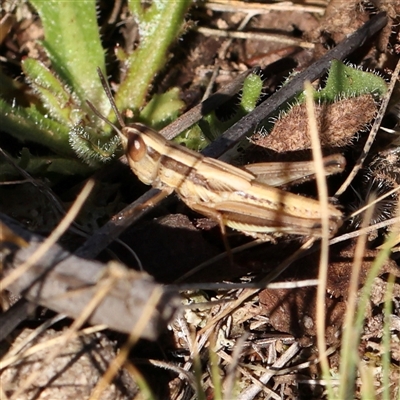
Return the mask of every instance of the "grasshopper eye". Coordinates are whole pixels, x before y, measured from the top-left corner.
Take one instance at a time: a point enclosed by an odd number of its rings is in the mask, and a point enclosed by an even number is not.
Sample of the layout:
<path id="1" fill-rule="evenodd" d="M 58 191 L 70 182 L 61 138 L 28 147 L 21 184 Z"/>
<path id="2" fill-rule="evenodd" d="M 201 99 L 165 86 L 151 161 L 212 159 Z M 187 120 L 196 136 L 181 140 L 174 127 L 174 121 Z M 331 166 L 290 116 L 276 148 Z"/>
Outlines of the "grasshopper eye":
<path id="1" fill-rule="evenodd" d="M 127 154 L 128 158 L 129 158 L 136 162 L 141 160 L 145 155 L 147 150 L 146 145 L 140 135 L 139 135 L 135 133 L 131 133 L 129 136 L 128 140 L 127 149 Z"/>

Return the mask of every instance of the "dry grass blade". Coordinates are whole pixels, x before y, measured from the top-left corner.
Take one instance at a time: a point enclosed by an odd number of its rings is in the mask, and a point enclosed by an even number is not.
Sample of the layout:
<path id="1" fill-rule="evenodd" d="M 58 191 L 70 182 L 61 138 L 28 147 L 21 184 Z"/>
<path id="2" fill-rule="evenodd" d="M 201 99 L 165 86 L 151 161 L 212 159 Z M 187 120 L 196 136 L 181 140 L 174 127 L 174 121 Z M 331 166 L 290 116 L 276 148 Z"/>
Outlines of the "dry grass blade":
<path id="1" fill-rule="evenodd" d="M 321 365 L 323 373 L 326 379 L 329 379 L 329 363 L 326 355 L 325 322 L 326 292 L 328 269 L 329 235 L 329 221 L 328 198 L 328 193 L 323 164 L 322 152 L 319 138 L 319 134 L 315 114 L 315 109 L 313 97 L 313 90 L 310 83 L 306 83 L 305 87 L 309 132 L 311 138 L 313 158 L 315 163 L 317 185 L 321 207 L 321 214 L 322 234 L 319 267 L 319 276 L 318 274 L 319 283 L 317 293 L 316 303 L 317 343 L 320 356 Z M 328 391 L 331 391 L 331 386 L 328 384 Z"/>
<path id="2" fill-rule="evenodd" d="M 343 345 L 341 355 L 343 358 L 348 357 L 353 357 L 354 348 L 355 344 L 351 337 L 353 337 L 354 321 L 357 303 L 358 287 L 359 276 L 363 260 L 363 256 L 366 246 L 367 238 L 366 233 L 358 237 L 357 243 L 354 256 L 353 268 L 350 280 L 347 306 L 344 324 L 343 339 Z M 346 387 L 353 384 L 351 371 L 347 370 L 346 366 L 350 365 L 347 362 L 343 361 L 340 372 L 342 380 L 342 385 L 340 386 L 341 394 L 346 393 Z M 363 227 L 368 224 L 374 208 L 369 208 L 364 218 Z"/>

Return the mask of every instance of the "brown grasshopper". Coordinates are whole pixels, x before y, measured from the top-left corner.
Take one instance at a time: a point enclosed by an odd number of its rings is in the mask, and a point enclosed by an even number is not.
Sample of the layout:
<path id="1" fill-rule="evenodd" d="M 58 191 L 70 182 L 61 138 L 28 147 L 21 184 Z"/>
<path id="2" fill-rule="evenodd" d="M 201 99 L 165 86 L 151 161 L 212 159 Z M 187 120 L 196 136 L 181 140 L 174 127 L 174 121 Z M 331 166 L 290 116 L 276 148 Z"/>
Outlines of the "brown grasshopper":
<path id="1" fill-rule="evenodd" d="M 154 130 L 139 123 L 125 125 L 112 97 L 110 90 L 106 87 L 107 94 L 122 129 L 120 130 L 94 110 L 99 117 L 113 126 L 120 136 L 131 169 L 142 182 L 169 193 L 176 192 L 185 204 L 193 210 L 217 221 L 220 225 L 223 232 L 225 225 L 252 237 L 269 240 L 271 235 L 292 234 L 309 236 L 317 238 L 321 237 L 321 216 L 320 205 L 317 200 L 290 193 L 265 183 L 282 184 L 302 176 L 312 174 L 313 165 L 309 162 L 289 163 L 289 168 L 277 173 L 272 163 L 254 164 L 239 168 L 216 159 L 209 158 L 187 148 L 167 140 Z M 335 206 L 329 205 L 329 227 L 332 236 L 342 224 L 342 214 Z M 341 154 L 324 158 L 329 173 L 342 171 L 345 163 Z"/>

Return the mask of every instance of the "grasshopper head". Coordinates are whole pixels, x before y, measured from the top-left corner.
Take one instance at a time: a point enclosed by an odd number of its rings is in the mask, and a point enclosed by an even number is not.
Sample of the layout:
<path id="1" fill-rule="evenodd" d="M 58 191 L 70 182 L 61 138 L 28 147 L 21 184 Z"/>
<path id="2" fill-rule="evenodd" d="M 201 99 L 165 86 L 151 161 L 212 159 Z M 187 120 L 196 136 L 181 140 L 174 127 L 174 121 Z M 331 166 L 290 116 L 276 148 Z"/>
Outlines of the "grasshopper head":
<path id="1" fill-rule="evenodd" d="M 162 147 L 164 139 L 154 132 L 151 128 L 139 123 L 135 123 L 128 126 L 124 127 L 120 133 L 121 141 L 124 147 L 129 164 L 132 170 L 143 183 L 148 184 L 153 184 L 156 178 L 158 173 L 160 154 L 158 150 L 160 144 Z"/>
<path id="2" fill-rule="evenodd" d="M 118 121 L 122 129 L 120 129 L 97 110 L 90 101 L 86 101 L 88 105 L 97 116 L 113 128 L 118 135 L 125 151 L 130 166 L 132 170 L 143 183 L 148 184 L 157 184 L 156 180 L 159 166 L 158 163 L 161 156 L 160 148 L 165 147 L 166 140 L 156 132 L 142 124 L 138 123 L 134 123 L 129 126 L 126 126 L 112 95 L 111 90 L 105 77 L 99 67 L 97 71 L 107 97 Z"/>

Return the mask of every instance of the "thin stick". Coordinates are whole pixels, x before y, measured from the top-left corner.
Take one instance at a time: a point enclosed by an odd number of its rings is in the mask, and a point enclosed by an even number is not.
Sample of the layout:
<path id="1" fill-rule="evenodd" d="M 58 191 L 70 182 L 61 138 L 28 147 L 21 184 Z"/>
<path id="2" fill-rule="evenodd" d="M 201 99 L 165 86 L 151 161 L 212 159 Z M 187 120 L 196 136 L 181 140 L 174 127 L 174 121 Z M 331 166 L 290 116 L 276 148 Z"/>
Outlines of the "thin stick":
<path id="1" fill-rule="evenodd" d="M 197 31 L 207 36 L 211 36 L 227 38 L 231 39 L 254 40 L 263 40 L 269 42 L 274 42 L 298 46 L 307 49 L 312 49 L 316 46 L 312 43 L 308 42 L 295 38 L 283 35 L 254 32 L 229 31 L 202 27 L 198 27 Z"/>
<path id="2" fill-rule="evenodd" d="M 205 3 L 205 7 L 215 11 L 232 12 L 236 13 L 239 12 L 248 12 L 260 14 L 265 14 L 272 11 L 293 11 L 313 13 L 317 13 L 322 15 L 325 11 L 325 5 L 323 6 L 300 4 L 294 4 L 290 1 L 286 1 L 272 4 L 257 3 L 231 0 L 230 1 L 222 0 L 213 0 Z"/>

